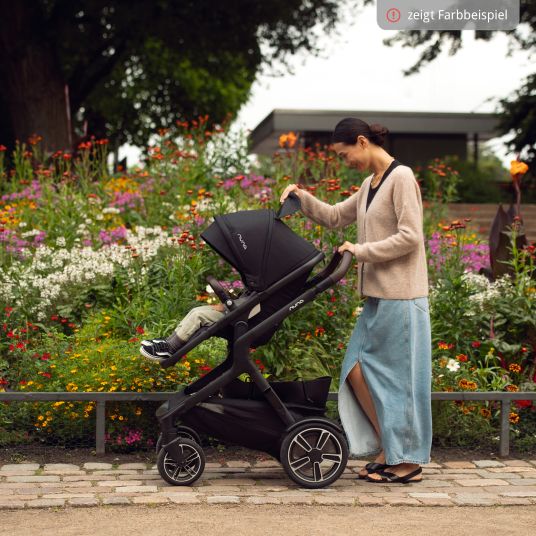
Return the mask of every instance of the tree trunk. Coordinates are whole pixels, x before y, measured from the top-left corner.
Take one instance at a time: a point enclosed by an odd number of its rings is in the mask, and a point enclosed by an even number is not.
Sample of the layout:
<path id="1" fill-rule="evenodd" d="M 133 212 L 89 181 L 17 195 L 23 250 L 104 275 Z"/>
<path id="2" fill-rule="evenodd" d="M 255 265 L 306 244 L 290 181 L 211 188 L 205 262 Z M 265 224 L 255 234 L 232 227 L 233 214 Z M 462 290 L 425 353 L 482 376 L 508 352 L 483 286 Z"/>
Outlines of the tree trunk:
<path id="1" fill-rule="evenodd" d="M 8 117 L 14 137 L 22 142 L 34 133 L 43 137 L 42 146 L 46 151 L 71 150 L 71 136 L 65 83 L 54 48 L 47 40 L 44 30 L 47 26 L 39 3 L 32 0 L 0 0 L 0 76 L 4 102 L 8 112 Z M 7 120 L 3 117 L 2 122 Z"/>

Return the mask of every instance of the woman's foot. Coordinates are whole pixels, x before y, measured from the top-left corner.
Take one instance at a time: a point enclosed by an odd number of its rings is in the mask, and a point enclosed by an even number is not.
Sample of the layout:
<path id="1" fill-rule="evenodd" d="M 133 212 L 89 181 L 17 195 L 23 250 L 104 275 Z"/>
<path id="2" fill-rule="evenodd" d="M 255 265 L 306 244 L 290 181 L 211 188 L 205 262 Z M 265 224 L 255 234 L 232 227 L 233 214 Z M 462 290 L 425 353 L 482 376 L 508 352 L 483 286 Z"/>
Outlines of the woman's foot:
<path id="1" fill-rule="evenodd" d="M 384 453 L 382 450 L 373 462 L 376 463 L 385 464 L 385 458 Z M 366 468 L 362 468 L 359 472 L 358 474 L 360 478 L 365 478 L 365 477 L 370 474 Z"/>
<path id="2" fill-rule="evenodd" d="M 399 477 L 403 477 L 419 469 L 420 468 L 419 464 L 401 463 L 401 464 L 389 466 L 386 470 L 390 473 L 397 475 Z M 382 477 L 377 473 L 369 473 L 368 476 L 369 478 L 377 481 L 381 481 Z M 418 482 L 422 481 L 422 474 L 418 474 L 408 480 L 411 482 Z"/>

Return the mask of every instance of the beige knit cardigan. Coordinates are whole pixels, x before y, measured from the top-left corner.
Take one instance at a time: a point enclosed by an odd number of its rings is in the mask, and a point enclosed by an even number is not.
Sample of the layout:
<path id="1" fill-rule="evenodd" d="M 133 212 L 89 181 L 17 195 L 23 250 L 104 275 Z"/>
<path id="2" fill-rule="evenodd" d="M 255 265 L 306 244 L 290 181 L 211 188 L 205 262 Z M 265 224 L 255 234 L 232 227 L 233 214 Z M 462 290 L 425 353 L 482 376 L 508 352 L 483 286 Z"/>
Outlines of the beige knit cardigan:
<path id="1" fill-rule="evenodd" d="M 428 296 L 428 276 L 423 227 L 423 210 L 420 189 L 411 168 L 400 164 L 385 178 L 366 211 L 366 203 L 372 175 L 364 180 L 360 189 L 349 198 L 332 206 L 319 200 L 306 190 L 300 190 L 298 194 L 301 200 L 302 212 L 310 219 L 328 228 L 338 228 L 347 226 L 357 221 L 357 233 L 358 243 L 354 244 L 353 253 L 357 261 L 361 264 L 359 272 L 358 295 L 389 299 L 411 299 Z"/>

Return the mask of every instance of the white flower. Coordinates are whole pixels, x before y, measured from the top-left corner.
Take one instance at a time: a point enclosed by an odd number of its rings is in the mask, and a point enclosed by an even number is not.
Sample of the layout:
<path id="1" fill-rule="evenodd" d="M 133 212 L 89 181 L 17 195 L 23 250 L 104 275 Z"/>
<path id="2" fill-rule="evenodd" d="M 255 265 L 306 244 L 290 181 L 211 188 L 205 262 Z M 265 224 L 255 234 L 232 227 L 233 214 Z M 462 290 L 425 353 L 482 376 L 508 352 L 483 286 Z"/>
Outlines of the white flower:
<path id="1" fill-rule="evenodd" d="M 60 247 L 64 247 L 66 245 L 66 241 L 64 237 L 58 237 L 56 241 L 56 245 Z"/>
<path id="2" fill-rule="evenodd" d="M 20 222 L 18 226 L 22 228 L 27 226 L 27 223 L 22 221 L 23 222 Z"/>
<path id="3" fill-rule="evenodd" d="M 454 359 L 450 358 L 446 366 L 451 372 L 456 372 L 460 367 L 460 366 L 459 362 Z"/>
<path id="4" fill-rule="evenodd" d="M 120 212 L 120 210 L 118 208 L 114 207 L 107 207 L 102 210 L 102 214 L 119 214 Z"/>
<path id="5" fill-rule="evenodd" d="M 96 219 L 99 220 L 99 221 L 104 219 L 104 216 L 101 214 L 97 214 Z"/>

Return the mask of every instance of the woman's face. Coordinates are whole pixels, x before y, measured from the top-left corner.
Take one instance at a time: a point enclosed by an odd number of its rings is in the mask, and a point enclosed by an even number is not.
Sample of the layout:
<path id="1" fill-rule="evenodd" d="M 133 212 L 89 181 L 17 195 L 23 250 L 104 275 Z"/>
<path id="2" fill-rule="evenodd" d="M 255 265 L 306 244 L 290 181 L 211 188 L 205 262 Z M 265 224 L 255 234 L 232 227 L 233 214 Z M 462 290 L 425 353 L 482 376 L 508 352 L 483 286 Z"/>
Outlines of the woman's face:
<path id="1" fill-rule="evenodd" d="M 350 145 L 340 142 L 333 144 L 333 148 L 341 159 L 342 158 L 345 163 L 348 167 L 358 169 L 359 171 L 363 171 L 369 167 L 370 159 L 370 141 L 364 136 L 358 136 L 355 145 Z"/>

